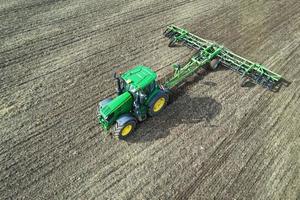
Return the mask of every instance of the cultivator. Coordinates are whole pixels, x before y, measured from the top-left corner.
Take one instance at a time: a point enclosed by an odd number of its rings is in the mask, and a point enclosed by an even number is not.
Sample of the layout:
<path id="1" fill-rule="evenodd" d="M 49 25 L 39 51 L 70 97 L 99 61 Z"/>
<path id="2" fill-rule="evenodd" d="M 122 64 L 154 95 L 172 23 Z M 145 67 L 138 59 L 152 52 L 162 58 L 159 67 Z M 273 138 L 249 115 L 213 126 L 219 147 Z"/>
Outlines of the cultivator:
<path id="1" fill-rule="evenodd" d="M 278 84 L 281 80 L 281 76 L 269 70 L 264 66 L 260 64 L 252 62 L 234 53 L 220 45 L 219 45 L 214 42 L 203 39 L 197 36 L 192 34 L 185 30 L 177 27 L 173 25 L 168 27 L 164 33 L 164 35 L 170 39 L 169 47 L 173 47 L 177 42 L 182 44 L 193 49 L 197 50 L 197 52 L 188 62 L 185 66 L 181 67 L 178 65 L 174 65 L 175 71 L 174 76 L 163 85 L 168 88 L 171 88 L 183 81 L 189 76 L 204 66 L 209 63 L 213 69 L 216 69 L 220 64 L 228 68 L 241 74 L 243 80 L 242 83 L 243 84 L 247 81 L 252 81 L 263 86 L 271 90 L 277 89 Z"/>

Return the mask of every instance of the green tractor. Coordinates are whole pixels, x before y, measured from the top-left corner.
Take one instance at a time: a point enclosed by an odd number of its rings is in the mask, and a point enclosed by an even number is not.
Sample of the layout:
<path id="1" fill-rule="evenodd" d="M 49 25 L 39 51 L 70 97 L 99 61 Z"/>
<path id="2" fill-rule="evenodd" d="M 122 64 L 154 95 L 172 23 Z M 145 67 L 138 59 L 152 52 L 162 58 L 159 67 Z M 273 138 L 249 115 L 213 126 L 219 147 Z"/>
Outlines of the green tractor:
<path id="1" fill-rule="evenodd" d="M 160 113 L 166 106 L 169 98 L 168 91 L 156 82 L 157 75 L 151 68 L 140 65 L 120 75 L 114 74 L 117 84 L 117 97 L 113 99 L 109 98 L 103 100 L 99 103 L 98 116 L 100 123 L 105 130 L 109 130 L 113 125 L 115 126 L 113 134 L 116 138 L 123 139 L 133 132 L 137 123 L 145 120 L 149 116 L 154 116 Z"/>
<path id="2" fill-rule="evenodd" d="M 277 91 L 280 87 L 283 80 L 281 76 L 270 70 L 261 64 L 255 63 L 238 55 L 216 43 L 199 37 L 191 33 L 184 29 L 172 25 L 167 28 L 163 35 L 170 39 L 169 47 L 173 47 L 177 45 L 184 45 L 197 51 L 184 66 L 177 65 L 173 65 L 174 68 L 173 75 L 163 83 L 159 84 L 156 80 L 157 74 L 148 67 L 140 65 L 120 75 L 113 75 L 117 82 L 117 97 L 113 99 L 112 98 L 104 99 L 99 103 L 98 114 L 98 119 L 104 130 L 108 130 L 114 125 L 114 136 L 123 139 L 132 133 L 137 123 L 143 121 L 149 116 L 154 116 L 159 114 L 164 109 L 168 102 L 170 92 L 174 87 L 179 86 L 189 77 L 202 68 L 207 69 L 215 70 L 222 66 L 241 74 L 241 86 L 245 86 L 245 83 L 250 82 L 259 84 L 272 91 Z"/>

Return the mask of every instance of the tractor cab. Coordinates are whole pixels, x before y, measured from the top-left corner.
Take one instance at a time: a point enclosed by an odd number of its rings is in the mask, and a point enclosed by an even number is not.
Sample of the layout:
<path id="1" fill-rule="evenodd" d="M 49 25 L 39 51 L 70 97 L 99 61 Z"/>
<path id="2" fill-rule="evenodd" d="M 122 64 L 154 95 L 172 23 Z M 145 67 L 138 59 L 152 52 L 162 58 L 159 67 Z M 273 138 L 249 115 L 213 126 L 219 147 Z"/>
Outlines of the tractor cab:
<path id="1" fill-rule="evenodd" d="M 116 78 L 118 86 L 117 91 L 118 95 L 122 94 L 125 92 L 129 92 L 132 96 L 134 100 L 133 103 L 133 112 L 136 117 L 138 121 L 142 121 L 146 119 L 147 115 L 147 106 L 152 96 L 156 94 L 159 89 L 159 87 L 156 82 L 157 75 L 151 68 L 144 66 L 140 65 L 122 74 L 120 77 Z"/>
<path id="2" fill-rule="evenodd" d="M 118 86 L 117 91 L 118 94 L 122 94 L 124 92 L 128 91 L 134 94 L 138 92 L 143 93 L 148 96 L 155 88 L 157 86 L 155 81 L 157 76 L 155 72 L 152 69 L 145 66 L 140 65 L 124 73 L 118 78 L 115 76 L 116 77 Z"/>

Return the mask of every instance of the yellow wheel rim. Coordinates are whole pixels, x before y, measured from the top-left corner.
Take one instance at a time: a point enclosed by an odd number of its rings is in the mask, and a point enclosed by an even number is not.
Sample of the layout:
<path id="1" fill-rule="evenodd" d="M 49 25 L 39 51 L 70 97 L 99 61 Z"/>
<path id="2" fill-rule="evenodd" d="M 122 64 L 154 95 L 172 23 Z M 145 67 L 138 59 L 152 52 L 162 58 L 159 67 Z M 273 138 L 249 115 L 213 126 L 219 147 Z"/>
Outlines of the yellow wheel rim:
<path id="1" fill-rule="evenodd" d="M 133 127 L 130 123 L 129 125 L 126 126 L 122 129 L 121 134 L 123 136 L 127 136 L 131 131 Z"/>
<path id="2" fill-rule="evenodd" d="M 165 103 L 165 99 L 166 98 L 162 97 L 158 99 L 155 103 L 153 107 L 153 111 L 156 112 L 160 111 L 164 105 Z"/>

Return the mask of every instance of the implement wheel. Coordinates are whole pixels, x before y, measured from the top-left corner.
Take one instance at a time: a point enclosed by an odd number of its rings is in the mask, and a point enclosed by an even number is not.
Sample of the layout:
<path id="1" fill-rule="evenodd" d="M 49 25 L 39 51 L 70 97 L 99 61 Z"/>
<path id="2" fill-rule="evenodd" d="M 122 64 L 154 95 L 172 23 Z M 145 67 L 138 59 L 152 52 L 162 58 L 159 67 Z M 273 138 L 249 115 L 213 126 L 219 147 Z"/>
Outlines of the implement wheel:
<path id="1" fill-rule="evenodd" d="M 174 38 L 170 39 L 170 41 L 168 45 L 170 47 L 175 47 L 176 40 L 177 39 Z"/>
<path id="2" fill-rule="evenodd" d="M 242 77 L 240 85 L 242 87 L 249 87 L 247 86 L 251 84 L 251 79 L 247 77 Z"/>
<path id="3" fill-rule="evenodd" d="M 216 70 L 220 65 L 220 59 L 219 58 L 215 58 L 211 60 L 209 67 L 209 69 L 214 70 Z"/>
<path id="4" fill-rule="evenodd" d="M 166 106 L 169 98 L 168 94 L 164 91 L 160 91 L 153 99 L 149 104 L 148 114 L 151 116 L 155 116 L 159 114 Z"/>

